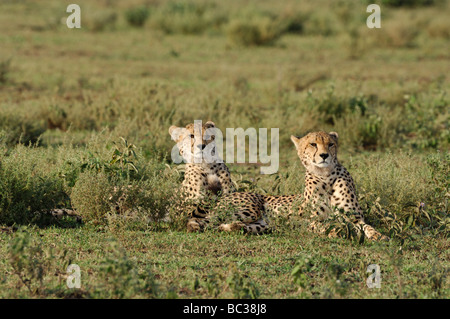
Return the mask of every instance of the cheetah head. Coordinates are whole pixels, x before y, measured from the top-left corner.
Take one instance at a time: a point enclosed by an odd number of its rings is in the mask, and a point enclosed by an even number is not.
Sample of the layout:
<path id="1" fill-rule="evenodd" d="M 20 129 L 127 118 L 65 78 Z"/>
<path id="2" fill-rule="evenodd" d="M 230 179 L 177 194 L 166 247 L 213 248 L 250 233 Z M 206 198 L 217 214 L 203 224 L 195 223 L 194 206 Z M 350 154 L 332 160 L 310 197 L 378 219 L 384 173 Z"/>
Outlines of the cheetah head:
<path id="1" fill-rule="evenodd" d="M 203 124 L 199 121 L 187 125 L 184 127 L 171 126 L 169 129 L 169 133 L 174 141 L 176 142 L 180 153 L 186 163 L 192 163 L 213 162 L 216 160 L 215 155 L 215 124 L 211 120 Z"/>
<path id="2" fill-rule="evenodd" d="M 312 132 L 301 138 L 291 136 L 291 139 L 296 147 L 298 155 L 302 163 L 309 172 L 319 175 L 323 175 L 333 170 L 333 169 L 337 163 L 338 134 L 334 132 L 327 133 L 322 131 L 317 132 Z"/>

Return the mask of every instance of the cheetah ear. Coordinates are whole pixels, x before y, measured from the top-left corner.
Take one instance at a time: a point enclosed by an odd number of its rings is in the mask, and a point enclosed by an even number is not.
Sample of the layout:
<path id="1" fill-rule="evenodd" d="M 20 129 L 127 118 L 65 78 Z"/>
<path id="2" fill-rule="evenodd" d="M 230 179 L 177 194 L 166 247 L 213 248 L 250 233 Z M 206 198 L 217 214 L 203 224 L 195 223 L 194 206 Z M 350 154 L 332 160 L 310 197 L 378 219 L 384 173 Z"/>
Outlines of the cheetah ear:
<path id="1" fill-rule="evenodd" d="M 217 132 L 217 130 L 215 126 L 215 123 L 211 121 L 207 121 L 205 124 L 206 131 L 205 132 L 208 140 L 212 138 L 215 138 L 215 136 Z"/>
<path id="2" fill-rule="evenodd" d="M 296 148 L 297 149 L 298 149 L 300 142 L 301 138 L 297 137 L 293 135 L 291 135 L 291 140 L 294 144 Z"/>
<path id="3" fill-rule="evenodd" d="M 175 141 L 178 139 L 178 135 L 180 134 L 176 133 L 179 131 L 177 126 L 172 125 L 169 129 L 169 133 L 172 139 Z"/>
<path id="4" fill-rule="evenodd" d="M 338 140 L 338 133 L 336 132 L 330 132 L 329 135 L 333 137 L 337 140 Z"/>
<path id="5" fill-rule="evenodd" d="M 215 123 L 211 121 L 207 121 L 205 124 L 206 127 L 208 128 L 215 127 Z"/>

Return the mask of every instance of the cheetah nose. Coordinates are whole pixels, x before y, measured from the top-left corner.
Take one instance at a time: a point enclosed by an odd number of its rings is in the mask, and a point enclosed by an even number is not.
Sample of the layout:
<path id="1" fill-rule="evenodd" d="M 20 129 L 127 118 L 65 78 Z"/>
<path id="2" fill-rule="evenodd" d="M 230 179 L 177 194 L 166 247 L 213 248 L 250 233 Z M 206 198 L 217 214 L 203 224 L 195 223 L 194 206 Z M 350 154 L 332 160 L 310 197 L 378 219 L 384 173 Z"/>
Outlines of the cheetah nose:
<path id="1" fill-rule="evenodd" d="M 323 160 L 327 159 L 329 155 L 330 154 L 324 153 L 323 153 L 319 155 Z"/>

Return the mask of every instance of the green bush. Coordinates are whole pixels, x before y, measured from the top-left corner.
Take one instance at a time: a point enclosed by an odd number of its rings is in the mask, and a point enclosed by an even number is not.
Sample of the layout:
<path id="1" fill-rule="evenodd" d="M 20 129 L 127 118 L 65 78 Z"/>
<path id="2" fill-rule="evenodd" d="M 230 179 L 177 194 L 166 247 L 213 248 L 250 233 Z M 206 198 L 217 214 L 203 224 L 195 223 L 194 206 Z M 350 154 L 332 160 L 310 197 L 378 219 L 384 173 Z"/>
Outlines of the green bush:
<path id="1" fill-rule="evenodd" d="M 304 31 L 305 27 L 305 23 L 307 19 L 307 15 L 305 13 L 301 12 L 289 12 L 279 16 L 280 22 L 284 24 L 283 28 L 284 32 L 288 33 L 297 34 L 302 34 Z"/>
<path id="2" fill-rule="evenodd" d="M 399 124 L 399 132 L 404 134 L 404 138 L 407 144 L 414 148 L 424 149 L 429 148 L 440 148 L 445 149 L 450 143 L 450 126 L 448 121 L 449 117 L 448 105 L 449 100 L 444 92 L 438 92 L 431 97 L 424 98 L 420 96 L 411 95 L 406 97 L 406 101 L 403 107 L 403 115 Z"/>
<path id="3" fill-rule="evenodd" d="M 90 14 L 85 18 L 86 24 L 88 29 L 95 32 L 98 32 L 115 29 L 117 21 L 118 16 L 116 12 L 108 10 L 100 10 L 102 11 L 97 11 Z"/>
<path id="4" fill-rule="evenodd" d="M 14 224 L 27 224 L 31 222 L 35 222 L 39 223 L 40 214 L 34 214 L 37 212 L 46 211 L 55 208 L 63 207 L 67 205 L 68 196 L 65 189 L 64 182 L 59 176 L 56 168 L 53 168 L 48 152 L 52 150 L 44 150 L 30 146 L 26 147 L 22 145 L 19 145 L 6 156 L 4 148 L 0 157 L 0 223 L 9 225 Z"/>
<path id="5" fill-rule="evenodd" d="M 7 59 L 7 60 L 0 61 L 0 86 L 6 84 L 9 80 L 9 75 L 11 68 L 11 59 Z"/>
<path id="6" fill-rule="evenodd" d="M 416 46 L 416 41 L 421 31 L 420 27 L 417 24 L 407 25 L 402 21 L 391 20 L 384 23 L 383 27 L 380 32 L 373 32 L 368 35 L 373 39 L 374 44 L 378 47 L 395 48 L 412 48 Z"/>
<path id="7" fill-rule="evenodd" d="M 358 96 L 344 97 L 336 95 L 334 85 L 329 85 L 325 94 L 319 96 L 312 94 L 308 94 L 308 104 L 313 110 L 319 112 L 322 121 L 327 124 L 334 125 L 336 120 L 348 114 L 359 114 L 364 117 L 370 103 L 369 99 L 364 96 Z"/>
<path id="8" fill-rule="evenodd" d="M 106 174 L 102 172 L 87 171 L 80 174 L 71 192 L 71 200 L 75 209 L 82 217 L 84 221 L 88 222 L 93 221 L 98 223 L 102 223 L 107 213 L 111 211 L 109 199 L 112 193 L 113 187 L 110 183 L 111 183 Z"/>
<path id="9" fill-rule="evenodd" d="M 432 191 L 427 201 L 432 205 L 422 205 L 422 210 L 420 211 L 427 213 L 428 220 L 431 228 L 436 229 L 436 232 L 443 234 L 448 238 L 450 235 L 450 219 L 449 215 L 450 205 L 449 206 L 450 198 L 450 151 L 442 154 L 438 153 L 430 154 L 427 158 L 427 165 L 430 171 L 431 177 L 430 187 Z"/>
<path id="10" fill-rule="evenodd" d="M 27 145 L 30 143 L 35 144 L 46 130 L 45 124 L 43 121 L 39 121 L 33 114 L 27 113 L 24 111 L 18 111 L 12 108 L 8 109 L 0 109 L 0 131 L 3 131 L 1 143 L 2 142 L 9 146 L 12 146 L 20 142 Z"/>
<path id="11" fill-rule="evenodd" d="M 335 14 L 334 14 L 329 11 L 318 10 L 311 13 L 305 21 L 304 24 L 303 33 L 309 35 L 313 35 L 330 36 L 339 32 L 339 27 L 340 27 L 338 19 Z"/>
<path id="12" fill-rule="evenodd" d="M 90 154 L 78 168 L 72 169 L 80 172 L 71 192 L 71 200 L 77 212 L 81 214 L 84 220 L 98 224 L 107 224 L 109 220 L 114 220 L 117 214 L 127 218 L 140 220 L 146 223 L 159 221 L 166 217 L 172 203 L 176 199 L 177 175 L 162 163 L 153 159 L 145 159 L 142 154 L 133 144 L 129 144 L 126 140 L 122 139 L 117 143 L 113 143 L 114 147 L 110 149 L 111 145 L 105 144 L 103 151 L 95 154 Z"/>
<path id="13" fill-rule="evenodd" d="M 143 27 L 148 18 L 150 14 L 150 11 L 148 7 L 142 6 L 140 7 L 132 8 L 127 10 L 125 13 L 125 17 L 127 22 L 131 25 L 137 27 Z"/>
<path id="14" fill-rule="evenodd" d="M 245 46 L 253 46 L 270 45 L 280 38 L 283 32 L 280 23 L 269 17 L 263 16 L 258 16 L 248 20 L 244 19 L 240 19 L 232 20 L 226 27 L 226 34 L 231 44 Z"/>
<path id="15" fill-rule="evenodd" d="M 426 27 L 427 32 L 430 37 L 436 37 L 436 38 L 440 37 L 444 39 L 450 39 L 450 23 L 448 19 L 441 17 L 437 17 L 433 19 L 432 19 Z"/>
<path id="16" fill-rule="evenodd" d="M 159 29 L 168 34 L 200 34 L 210 29 L 214 29 L 218 30 L 228 19 L 228 15 L 226 11 L 223 7 L 219 7 L 216 3 L 202 2 L 174 1 L 170 1 L 165 3 L 155 10 L 150 22 L 153 27 Z"/>
<path id="17" fill-rule="evenodd" d="M 448 236 L 450 229 L 450 220 L 448 220 L 448 191 L 449 187 L 448 178 L 443 177 L 449 175 L 449 154 L 433 154 L 426 158 L 417 157 L 403 153 L 393 153 L 389 154 L 366 157 L 365 163 L 360 164 L 358 160 L 353 160 L 348 167 L 354 178 L 360 197 L 360 202 L 368 222 L 374 226 L 381 226 L 390 231 L 391 235 L 401 233 L 413 228 L 420 232 L 437 232 Z"/>

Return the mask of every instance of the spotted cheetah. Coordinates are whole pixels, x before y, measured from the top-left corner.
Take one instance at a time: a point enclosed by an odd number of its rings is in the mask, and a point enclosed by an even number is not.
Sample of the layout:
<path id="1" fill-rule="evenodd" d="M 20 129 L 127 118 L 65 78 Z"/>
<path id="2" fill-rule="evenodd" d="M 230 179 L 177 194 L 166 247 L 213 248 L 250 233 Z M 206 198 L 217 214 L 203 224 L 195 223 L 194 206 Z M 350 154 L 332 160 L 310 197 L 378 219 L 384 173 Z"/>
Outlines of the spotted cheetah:
<path id="1" fill-rule="evenodd" d="M 327 133 L 322 131 L 309 133 L 302 138 L 291 136 L 291 139 L 295 146 L 299 157 L 302 163 L 306 169 L 304 199 L 299 212 L 301 215 L 308 205 L 312 208 L 313 215 L 318 216 L 320 220 L 326 219 L 332 212 L 337 213 L 341 210 L 354 213 L 352 221 L 354 223 L 362 229 L 366 237 L 370 240 L 387 240 L 388 238 L 380 233 L 371 226 L 365 223 L 364 219 L 363 212 L 358 202 L 353 180 L 346 168 L 339 163 L 337 158 L 338 144 L 338 134 L 334 132 Z M 324 228 L 319 221 L 311 223 L 311 230 L 319 232 L 324 232 Z"/>
<path id="2" fill-rule="evenodd" d="M 208 213 L 202 205 L 205 201 L 213 196 L 230 194 L 236 191 L 235 186 L 232 181 L 228 167 L 215 155 L 215 134 L 214 136 L 215 122 L 209 121 L 204 124 L 199 124 L 191 123 L 183 127 L 179 127 L 172 125 L 169 129 L 169 133 L 171 137 L 176 143 L 180 154 L 186 163 L 185 170 L 184 179 L 180 190 L 182 194 L 182 202 L 179 209 L 185 211 L 191 217 L 188 222 L 188 231 L 198 230 L 202 219 L 206 217 Z M 210 151 L 206 153 L 211 157 L 207 158 L 204 151 Z"/>
<path id="3" fill-rule="evenodd" d="M 276 196 L 252 194 L 247 194 L 252 198 L 257 198 L 260 205 L 254 208 L 263 210 L 266 215 L 268 211 L 276 215 L 283 214 L 291 215 L 296 214 L 302 216 L 307 212 L 312 212 L 311 216 L 305 216 L 314 219 L 308 228 L 314 232 L 324 233 L 326 229 L 322 222 L 333 213 L 339 214 L 340 210 L 353 214 L 351 222 L 355 224 L 357 229 L 362 229 L 366 237 L 370 240 L 388 240 L 388 237 L 383 235 L 365 222 L 362 210 L 358 202 L 354 182 L 346 168 L 339 163 L 337 158 L 338 142 L 338 135 L 335 131 L 328 133 L 321 131 L 309 133 L 302 138 L 291 136 L 291 139 L 295 146 L 299 157 L 306 170 L 305 179 L 305 189 L 303 194 Z M 331 231 L 328 236 L 333 237 L 337 235 L 335 231 Z M 240 200 L 241 205 L 245 205 L 245 199 Z"/>
<path id="4" fill-rule="evenodd" d="M 333 213 L 339 214 L 340 210 L 353 214 L 351 222 L 355 224 L 357 229 L 362 229 L 366 237 L 370 240 L 388 240 L 388 237 L 383 235 L 365 222 L 362 210 L 358 202 L 354 182 L 346 168 L 339 163 L 337 158 L 338 142 L 338 134 L 334 132 L 326 133 L 321 131 L 309 133 L 302 138 L 291 136 L 291 139 L 295 146 L 299 157 L 306 170 L 305 179 L 305 189 L 303 194 L 277 196 L 253 194 L 248 194 L 244 197 L 241 193 L 236 193 L 240 204 L 248 206 L 247 202 L 251 199 L 259 204 L 251 208 L 261 210 L 263 215 L 269 212 L 276 215 L 283 214 L 291 215 L 296 214 L 302 216 L 307 212 L 312 212 L 312 215 L 306 217 L 315 219 L 310 223 L 309 229 L 315 232 L 324 233 L 326 229 L 322 222 Z M 331 231 L 328 236 L 333 237 L 337 235 L 335 231 Z"/>
<path id="5" fill-rule="evenodd" d="M 186 163 L 185 174 L 181 189 L 183 200 L 178 210 L 187 212 L 188 216 L 187 228 L 188 232 L 197 231 L 212 225 L 223 231 L 243 230 L 248 233 L 261 233 L 269 229 L 264 219 L 266 196 L 257 194 L 241 192 L 236 192 L 236 187 L 232 181 L 228 167 L 215 153 L 215 124 L 211 120 L 203 124 L 197 126 L 194 122 L 183 127 L 171 126 L 168 131 L 172 138 L 177 144 L 180 153 Z M 213 201 L 213 207 L 211 207 L 211 197 Z"/>
<path id="6" fill-rule="evenodd" d="M 215 153 L 215 137 L 214 133 L 215 125 L 213 121 L 207 121 L 204 125 L 195 127 L 195 124 L 188 124 L 185 128 L 173 126 L 169 127 L 169 133 L 174 141 L 176 142 L 181 155 L 186 162 L 185 171 L 185 177 L 182 186 L 182 191 L 186 193 L 189 198 L 194 199 L 199 199 L 205 196 L 205 192 L 209 191 L 216 194 L 220 191 L 222 195 L 231 193 L 235 191 L 235 187 L 231 180 L 229 169 Z M 209 159 L 205 154 L 210 155 Z M 209 154 L 204 152 L 209 150 Z"/>

